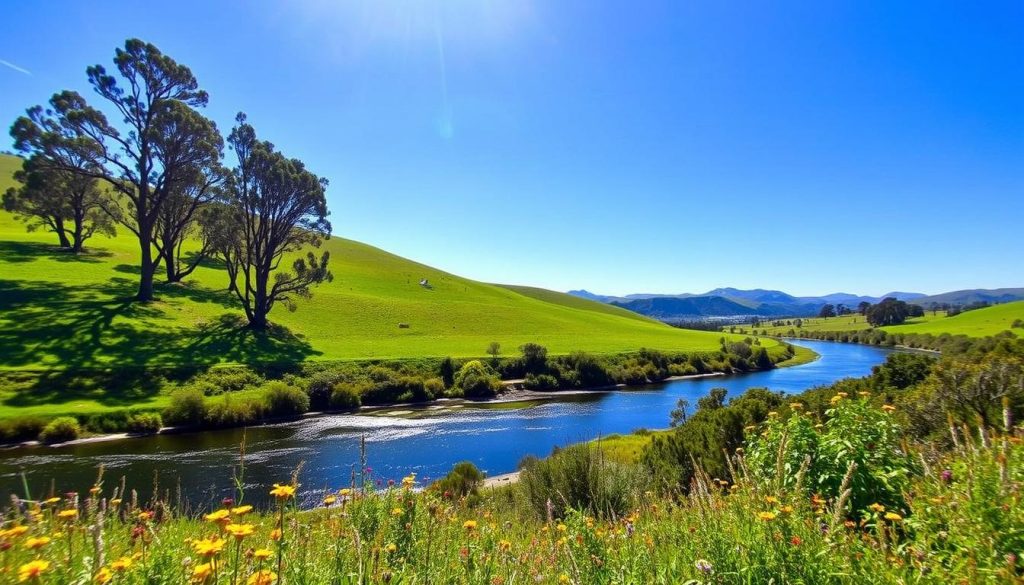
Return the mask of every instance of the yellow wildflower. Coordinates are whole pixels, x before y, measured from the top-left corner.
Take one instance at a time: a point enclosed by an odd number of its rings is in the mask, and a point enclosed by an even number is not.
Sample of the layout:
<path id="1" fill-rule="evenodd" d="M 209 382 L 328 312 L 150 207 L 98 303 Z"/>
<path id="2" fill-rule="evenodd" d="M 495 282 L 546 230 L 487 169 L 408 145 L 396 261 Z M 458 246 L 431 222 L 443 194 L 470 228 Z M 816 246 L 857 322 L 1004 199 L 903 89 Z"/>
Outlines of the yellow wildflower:
<path id="1" fill-rule="evenodd" d="M 279 500 L 286 500 L 294 497 L 296 490 L 295 486 L 274 483 L 274 488 L 270 491 L 270 495 L 274 496 Z"/>
<path id="2" fill-rule="evenodd" d="M 867 507 L 873 511 L 877 513 L 881 513 L 881 512 L 885 511 L 885 506 L 882 505 L 878 503 L 874 503 Z"/>
<path id="3" fill-rule="evenodd" d="M 402 479 L 402 487 L 406 489 L 413 488 L 416 482 L 415 480 L 416 476 L 414 472 Z"/>
<path id="4" fill-rule="evenodd" d="M 191 581 L 199 583 L 205 582 L 208 577 L 213 573 L 213 565 L 210 563 L 203 563 L 194 567 Z"/>
<path id="5" fill-rule="evenodd" d="M 893 512 L 889 512 L 884 515 L 884 519 L 894 522 L 898 522 L 902 520 L 902 516 Z"/>
<path id="6" fill-rule="evenodd" d="M 24 564 L 19 569 L 18 574 L 20 582 L 39 579 L 44 572 L 48 571 L 51 564 L 47 561 L 37 559 Z"/>
<path id="7" fill-rule="evenodd" d="M 886 412 L 893 412 L 897 410 L 895 406 L 888 404 L 886 404 L 882 406 L 882 410 Z"/>
<path id="8" fill-rule="evenodd" d="M 338 494 L 343 497 L 346 497 L 350 495 L 352 490 L 349 488 L 343 488 L 339 490 Z"/>
<path id="9" fill-rule="evenodd" d="M 766 496 L 764 499 L 766 503 L 772 504 L 777 503 L 778 503 L 778 499 L 776 497 L 772 496 Z"/>
<path id="10" fill-rule="evenodd" d="M 386 552 L 391 553 L 393 553 L 397 551 L 397 545 L 394 543 L 388 543 L 385 547 Z"/>
<path id="11" fill-rule="evenodd" d="M 210 539 L 204 539 L 198 540 L 193 543 L 193 546 L 197 554 L 201 556 L 208 557 L 219 554 L 222 550 L 225 544 L 225 540 L 215 537 Z"/>
<path id="12" fill-rule="evenodd" d="M 24 534 L 28 531 L 28 527 L 24 525 L 17 525 L 7 530 L 2 532 L 2 535 L 8 537 L 16 537 Z"/>
<path id="13" fill-rule="evenodd" d="M 26 540 L 24 546 L 29 549 L 35 550 L 41 548 L 47 544 L 52 540 L 46 536 L 41 536 L 39 537 L 31 537 Z"/>
<path id="14" fill-rule="evenodd" d="M 100 585 L 104 585 L 110 582 L 113 578 L 113 574 L 109 568 L 105 567 L 101 567 L 94 577 L 94 581 Z"/>
<path id="15" fill-rule="evenodd" d="M 271 540 L 276 542 L 281 540 L 282 536 L 282 532 L 280 528 L 276 528 L 271 531 L 269 536 Z"/>
<path id="16" fill-rule="evenodd" d="M 392 510 L 392 515 L 396 517 L 403 515 L 404 512 L 402 508 L 398 507 L 397 507 Z"/>
<path id="17" fill-rule="evenodd" d="M 62 500 L 61 499 L 60 497 L 51 497 L 43 502 L 43 504 L 48 505 L 53 505 L 58 503 Z"/>
<path id="18" fill-rule="evenodd" d="M 273 572 L 269 570 L 261 570 L 251 575 L 247 581 L 247 585 L 270 585 L 277 580 L 277 575 Z"/>
<path id="19" fill-rule="evenodd" d="M 130 557 L 124 556 L 111 563 L 111 569 L 117 572 L 121 572 L 125 571 L 131 567 L 133 563 L 133 559 Z"/>
<path id="20" fill-rule="evenodd" d="M 114 498 L 109 501 L 110 505 L 115 507 L 119 505 L 122 501 L 120 498 Z"/>
<path id="21" fill-rule="evenodd" d="M 471 531 L 476 529 L 477 527 L 477 521 L 475 520 L 466 520 L 463 524 L 463 528 Z"/>
<path id="22" fill-rule="evenodd" d="M 555 527 L 558 531 L 563 533 L 567 531 L 567 527 L 564 523 L 560 523 Z"/>
<path id="23" fill-rule="evenodd" d="M 499 541 L 498 546 L 499 550 L 503 551 L 504 552 L 508 552 L 511 548 L 511 542 L 507 540 L 503 540 Z"/>
<path id="24" fill-rule="evenodd" d="M 780 511 L 785 514 L 791 514 L 794 510 L 792 506 L 788 505 L 786 505 L 782 507 L 781 506 Z"/>
<path id="25" fill-rule="evenodd" d="M 248 505 L 245 505 L 232 508 L 231 511 L 232 514 L 238 516 L 243 516 L 252 512 L 254 506 Z"/>
<path id="26" fill-rule="evenodd" d="M 567 584 L 571 582 L 570 578 L 567 574 L 563 573 L 558 577 L 558 582 L 561 584 Z"/>
<path id="27" fill-rule="evenodd" d="M 254 534 L 255 529 L 252 524 L 235 524 L 234 523 L 226 525 L 225 530 L 238 540 L 242 540 L 246 537 Z"/>
<path id="28" fill-rule="evenodd" d="M 256 549 L 253 553 L 253 558 L 257 560 L 264 560 L 268 559 L 273 556 L 273 552 L 269 549 Z"/>
<path id="29" fill-rule="evenodd" d="M 803 409 L 804 405 L 798 402 L 794 402 L 789 404 L 789 405 L 792 410 L 799 411 Z"/>
<path id="30" fill-rule="evenodd" d="M 71 520 L 75 519 L 78 515 L 77 509 L 69 509 L 61 511 L 57 514 L 58 518 L 66 520 Z"/>
<path id="31" fill-rule="evenodd" d="M 328 507 L 332 505 L 336 502 L 336 496 L 332 495 L 327 495 L 323 500 L 323 504 Z"/>
<path id="32" fill-rule="evenodd" d="M 761 512 L 758 514 L 758 518 L 763 521 L 770 521 L 776 519 L 776 514 L 772 512 Z"/>
<path id="33" fill-rule="evenodd" d="M 230 511 L 226 509 L 220 509 L 208 514 L 204 515 L 204 519 L 208 522 L 217 523 L 229 520 Z"/>

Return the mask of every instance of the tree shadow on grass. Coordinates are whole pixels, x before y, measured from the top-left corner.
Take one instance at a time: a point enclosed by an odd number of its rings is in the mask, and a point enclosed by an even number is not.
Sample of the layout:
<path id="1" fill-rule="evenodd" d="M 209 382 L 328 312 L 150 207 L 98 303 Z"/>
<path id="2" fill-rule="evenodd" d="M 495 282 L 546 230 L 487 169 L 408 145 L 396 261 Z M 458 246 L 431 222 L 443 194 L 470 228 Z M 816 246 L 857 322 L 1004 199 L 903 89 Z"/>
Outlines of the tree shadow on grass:
<path id="1" fill-rule="evenodd" d="M 240 315 L 229 313 L 199 327 L 182 327 L 169 318 L 158 303 L 147 304 L 134 302 L 135 281 L 116 277 L 106 284 L 81 287 L 49 282 L 0 280 L 0 364 L 8 367 L 35 368 L 33 381 L 11 386 L 3 404 L 10 406 L 30 406 L 90 399 L 112 406 L 126 406 L 159 393 L 163 378 L 193 374 L 223 361 L 257 365 L 297 363 L 317 353 L 304 338 L 279 327 L 263 334 L 246 329 Z M 162 297 L 181 296 L 226 304 L 226 294 L 193 287 L 180 286 L 161 288 Z"/>
<path id="2" fill-rule="evenodd" d="M 109 250 L 96 248 L 92 249 L 88 248 L 84 251 L 78 254 L 73 253 L 70 249 L 62 248 L 58 246 L 37 242 L 7 241 L 0 241 L 0 260 L 13 263 L 22 263 L 31 262 L 41 259 L 48 259 L 66 262 L 99 263 L 102 259 L 111 257 L 113 255 Z"/>

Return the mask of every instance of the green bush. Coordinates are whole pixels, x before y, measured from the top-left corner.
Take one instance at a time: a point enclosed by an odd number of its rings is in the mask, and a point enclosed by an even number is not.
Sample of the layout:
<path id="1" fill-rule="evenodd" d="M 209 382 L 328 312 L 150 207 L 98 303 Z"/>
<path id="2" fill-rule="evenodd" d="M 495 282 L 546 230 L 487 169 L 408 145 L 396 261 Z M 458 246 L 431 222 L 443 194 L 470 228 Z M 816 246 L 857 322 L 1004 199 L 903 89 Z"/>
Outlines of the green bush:
<path id="1" fill-rule="evenodd" d="M 128 418 L 126 426 L 127 432 L 135 434 L 155 434 L 161 429 L 163 425 L 161 417 L 159 413 L 151 412 L 132 413 Z"/>
<path id="2" fill-rule="evenodd" d="M 300 388 L 289 385 L 282 381 L 274 381 L 266 384 L 263 388 L 263 396 L 266 401 L 268 414 L 275 417 L 284 417 L 301 415 L 309 410 L 310 402 L 309 395 Z"/>
<path id="3" fill-rule="evenodd" d="M 330 408 L 334 410 L 354 410 L 361 406 L 361 399 L 363 392 L 370 388 L 370 385 L 366 383 L 346 382 L 339 382 L 333 386 L 330 401 Z"/>
<path id="4" fill-rule="evenodd" d="M 442 379 L 438 377 L 430 378 L 424 381 L 424 388 L 428 401 L 444 395 L 445 389 L 445 385 Z"/>
<path id="5" fill-rule="evenodd" d="M 796 486 L 798 472 L 806 458 L 811 460 L 803 481 L 803 490 L 837 498 L 845 488 L 852 488 L 849 504 L 852 510 L 860 510 L 875 502 L 891 507 L 902 507 L 904 492 L 910 477 L 916 470 L 915 461 L 901 448 L 902 432 L 894 417 L 872 402 L 870 397 L 853 398 L 836 393 L 832 408 L 826 412 L 828 419 L 819 430 L 812 415 L 797 411 L 785 421 L 777 416 L 769 417 L 747 447 L 747 464 L 756 477 L 766 480 L 772 478 L 788 490 Z M 851 463 L 856 466 L 846 486 L 844 480 Z"/>
<path id="6" fill-rule="evenodd" d="M 81 430 L 78 420 L 73 417 L 60 417 L 51 421 L 39 434 L 39 440 L 44 443 L 49 444 L 66 442 L 79 438 Z"/>
<path id="7" fill-rule="evenodd" d="M 126 430 L 130 413 L 125 410 L 91 414 L 78 418 L 82 427 L 96 433 L 112 433 L 123 432 Z"/>
<path id="8" fill-rule="evenodd" d="M 541 374 L 537 375 L 529 372 L 524 379 L 524 385 L 527 389 L 541 391 L 558 389 L 559 385 L 558 379 L 549 374 Z"/>
<path id="9" fill-rule="evenodd" d="M 172 393 L 169 406 L 165 409 L 164 418 L 169 423 L 175 425 L 202 425 L 208 418 L 209 406 L 202 392 L 194 388 L 187 387 Z"/>
<path id="10" fill-rule="evenodd" d="M 546 518 L 549 506 L 553 517 L 563 517 L 571 510 L 582 511 L 601 518 L 610 518 L 623 515 L 630 510 L 639 494 L 643 493 L 649 485 L 649 476 L 643 468 L 637 465 L 628 465 L 607 460 L 603 455 L 600 448 L 589 443 L 582 443 L 565 448 L 542 460 L 534 458 L 524 459 L 518 485 L 539 517 Z"/>
<path id="11" fill-rule="evenodd" d="M 448 474 L 431 485 L 430 489 L 442 494 L 446 497 L 456 499 L 465 498 L 475 500 L 479 497 L 479 488 L 483 483 L 484 475 L 472 462 L 464 461 L 456 464 Z"/>
<path id="12" fill-rule="evenodd" d="M 366 404 L 388 404 L 400 402 L 421 402 L 427 400 L 427 395 L 423 379 L 413 376 L 399 375 L 385 369 L 386 375 L 382 375 L 379 371 L 371 373 L 371 378 L 374 382 L 371 387 L 363 392 L 362 401 Z"/>
<path id="13" fill-rule="evenodd" d="M 205 425 L 211 427 L 231 427 L 252 424 L 258 422 L 267 416 L 268 412 L 266 397 L 262 396 L 244 395 L 239 396 L 228 394 L 220 401 L 210 404 L 205 419 Z"/>
<path id="14" fill-rule="evenodd" d="M 465 397 L 491 397 L 496 395 L 501 388 L 501 382 L 491 370 L 479 360 L 473 360 L 463 365 L 455 377 L 455 386 L 461 389 Z"/>
<path id="15" fill-rule="evenodd" d="M 32 440 L 36 440 L 48 423 L 47 419 L 36 417 L 20 417 L 16 418 L 0 420 L 0 442 L 7 443 L 12 443 Z"/>
<path id="16" fill-rule="evenodd" d="M 315 410 L 327 410 L 332 407 L 332 397 L 335 386 L 342 380 L 342 375 L 338 372 L 331 370 L 327 370 L 313 373 L 306 381 L 306 391 L 310 400 L 310 409 Z"/>

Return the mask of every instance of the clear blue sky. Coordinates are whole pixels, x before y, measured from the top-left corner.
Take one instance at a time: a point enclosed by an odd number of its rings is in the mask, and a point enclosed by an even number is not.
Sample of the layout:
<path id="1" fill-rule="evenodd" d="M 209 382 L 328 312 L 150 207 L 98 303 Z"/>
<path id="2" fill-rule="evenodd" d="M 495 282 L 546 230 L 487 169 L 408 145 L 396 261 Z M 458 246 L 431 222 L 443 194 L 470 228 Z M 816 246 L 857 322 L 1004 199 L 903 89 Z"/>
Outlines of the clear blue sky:
<path id="1" fill-rule="evenodd" d="M 622 2 L 514 0 L 299 0 L 292 2 L 7 2 L 0 27 L 0 117 L 5 126 L 25 109 L 65 87 L 88 93 L 83 69 L 93 63 L 110 64 L 114 48 L 130 37 L 142 38 L 191 68 L 211 97 L 207 114 L 227 131 L 237 110 L 245 110 L 260 134 L 328 179 L 334 232 L 474 279 L 607 293 L 703 291 L 718 286 L 779 288 L 799 295 L 846 291 L 875 295 L 894 289 L 933 293 L 958 288 L 1024 286 L 1024 2 Z"/>

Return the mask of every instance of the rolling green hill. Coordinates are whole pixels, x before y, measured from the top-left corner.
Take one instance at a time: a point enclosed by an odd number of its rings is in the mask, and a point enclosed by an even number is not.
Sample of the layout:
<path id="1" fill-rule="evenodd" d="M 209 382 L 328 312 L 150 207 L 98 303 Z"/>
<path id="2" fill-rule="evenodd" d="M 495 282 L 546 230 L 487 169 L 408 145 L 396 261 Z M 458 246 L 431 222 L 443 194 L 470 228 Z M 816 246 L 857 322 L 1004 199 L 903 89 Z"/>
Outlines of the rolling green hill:
<path id="1" fill-rule="evenodd" d="M 1024 337 L 1024 328 L 1015 328 L 1011 325 L 1017 320 L 1024 320 L 1024 301 L 1018 301 L 967 311 L 953 316 L 881 328 L 892 333 L 910 333 L 939 335 L 945 333 L 956 335 L 960 334 L 972 337 L 981 337 L 993 335 L 1008 330 L 1020 337 Z"/>
<path id="2" fill-rule="evenodd" d="M 969 337 L 985 337 L 1005 331 L 1011 331 L 1020 337 L 1024 337 L 1024 328 L 1012 326 L 1015 321 L 1024 319 L 1024 301 L 1016 301 L 968 311 L 949 317 L 942 311 L 935 314 L 927 310 L 924 317 L 910 318 L 904 324 L 879 328 L 887 333 L 949 335 L 965 335 Z M 769 320 L 752 330 L 774 336 L 790 335 L 789 331 L 818 333 L 825 332 L 851 332 L 868 330 L 872 328 L 861 315 L 854 314 L 828 318 L 802 318 L 802 328 L 798 329 L 791 323 L 796 319 L 784 320 L 790 324 L 775 325 Z M 732 328 L 738 333 L 749 333 L 752 329 L 750 325 L 740 325 Z M 727 331 L 731 328 L 727 326 L 722 329 Z"/>
<path id="3" fill-rule="evenodd" d="M 213 263 L 198 269 L 185 285 L 158 286 L 158 302 L 142 305 L 130 302 L 137 280 L 137 242 L 125 229 L 114 238 L 97 237 L 87 243 L 88 252 L 78 258 L 56 249 L 53 234 L 29 232 L 7 212 L 0 212 L 0 369 L 30 369 L 137 365 L 242 363 L 312 359 L 336 360 L 441 356 L 481 356 L 490 341 L 498 341 L 507 355 L 524 343 L 537 341 L 556 353 L 584 350 L 600 353 L 631 351 L 642 347 L 686 351 L 716 350 L 720 334 L 680 330 L 611 306 L 545 290 L 474 282 L 394 255 L 368 245 L 335 237 L 327 241 L 334 281 L 316 288 L 312 299 L 299 301 L 296 313 L 277 306 L 270 317 L 281 329 L 271 337 L 254 337 L 232 322 L 242 312 L 226 289 L 226 273 Z M 20 159 L 4 155 L 0 160 L 0 191 L 7 189 Z M 419 286 L 420 279 L 428 279 L 430 287 Z"/>

